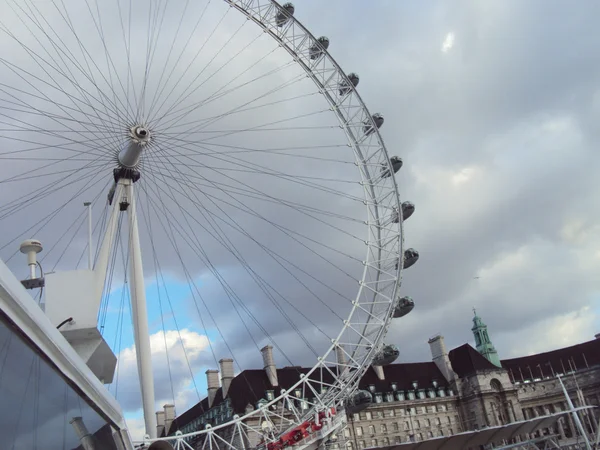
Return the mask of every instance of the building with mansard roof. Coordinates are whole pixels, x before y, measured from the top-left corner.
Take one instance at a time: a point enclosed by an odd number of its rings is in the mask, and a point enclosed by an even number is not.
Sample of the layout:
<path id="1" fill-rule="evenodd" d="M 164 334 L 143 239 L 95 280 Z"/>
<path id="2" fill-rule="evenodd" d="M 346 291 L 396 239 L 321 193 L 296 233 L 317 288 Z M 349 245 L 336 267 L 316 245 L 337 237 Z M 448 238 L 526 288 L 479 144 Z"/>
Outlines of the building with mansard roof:
<path id="1" fill-rule="evenodd" d="M 331 449 L 356 450 L 422 440 L 511 423 L 568 409 L 566 398 L 558 380 L 560 375 L 575 406 L 600 405 L 600 335 L 591 341 L 544 353 L 505 360 L 500 360 L 483 320 L 475 313 L 472 330 L 477 348 L 464 344 L 448 352 L 442 336 L 438 335 L 429 340 L 432 360 L 427 362 L 390 364 L 386 366 L 368 368 L 359 387 L 372 393 L 374 403 L 366 409 L 348 417 L 348 426 L 332 437 L 329 443 Z M 266 369 L 246 370 L 234 377 L 232 359 L 220 360 L 220 370 L 207 370 L 208 397 L 172 420 L 160 419 L 169 413 L 157 413 L 160 434 L 173 434 L 178 430 L 186 433 L 231 420 L 234 414 L 242 415 L 278 395 L 281 391 L 293 385 L 308 368 L 294 367 L 274 368 L 265 363 Z M 536 436 L 523 436 L 523 439 L 539 437 L 545 434 L 557 434 L 562 445 L 577 440 L 577 430 L 570 415 L 557 420 L 556 427 L 536 432 Z M 582 422 L 589 433 L 597 432 L 599 414 L 594 409 L 582 414 Z M 271 346 L 262 349 L 264 362 L 273 361 Z"/>

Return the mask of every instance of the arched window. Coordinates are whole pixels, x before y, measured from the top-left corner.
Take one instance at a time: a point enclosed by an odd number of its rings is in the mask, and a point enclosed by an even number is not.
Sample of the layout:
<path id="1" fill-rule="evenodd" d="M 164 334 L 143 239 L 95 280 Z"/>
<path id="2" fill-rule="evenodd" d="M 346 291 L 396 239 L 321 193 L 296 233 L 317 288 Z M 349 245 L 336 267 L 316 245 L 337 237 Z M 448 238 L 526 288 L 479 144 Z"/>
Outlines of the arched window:
<path id="1" fill-rule="evenodd" d="M 490 385 L 491 389 L 497 392 L 501 392 L 503 390 L 502 385 L 498 379 L 495 378 L 490 381 Z"/>

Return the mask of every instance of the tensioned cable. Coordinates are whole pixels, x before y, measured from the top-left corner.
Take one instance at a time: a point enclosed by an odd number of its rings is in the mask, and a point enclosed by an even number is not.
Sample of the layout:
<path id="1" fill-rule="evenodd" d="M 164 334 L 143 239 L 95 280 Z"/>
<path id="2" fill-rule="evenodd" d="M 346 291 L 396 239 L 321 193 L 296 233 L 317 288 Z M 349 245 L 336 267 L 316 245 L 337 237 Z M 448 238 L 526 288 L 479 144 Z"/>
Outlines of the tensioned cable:
<path id="1" fill-rule="evenodd" d="M 194 287 L 198 295 L 203 303 L 209 314 L 209 315 L 217 327 L 219 327 L 218 326 L 215 321 L 203 298 L 199 292 L 197 287 L 195 283 L 191 278 L 186 268 L 184 266 L 184 271 L 185 271 L 189 281 Z M 260 284 L 259 285 L 265 294 L 266 295 L 271 299 L 273 303 L 276 308 L 280 309 L 279 305 L 273 300 L 268 291 L 265 291 L 263 287 L 262 288 Z M 171 222 L 169 218 L 169 216 L 165 216 L 172 234 L 174 227 L 171 226 Z M 166 206 L 162 200 L 162 196 L 158 193 L 158 197 L 161 202 L 163 206 L 163 210 L 166 210 Z M 172 245 L 173 245 L 177 248 L 176 243 L 174 241 L 174 234 L 173 237 L 169 239 L 172 241 Z M 291 361 L 280 348 L 278 348 L 283 354 L 286 358 L 292 365 Z M 208 266 L 214 267 L 210 261 L 209 259 L 207 262 Z M 176 252 L 179 258 L 181 259 L 178 248 Z M 295 325 L 291 321 L 290 325 L 295 329 Z M 200 244 L 196 241 L 195 244 L 199 246 L 199 248 L 202 248 Z M 246 267 L 250 267 L 246 264 L 245 264 L 241 261 L 245 268 Z M 231 251 L 230 247 L 225 246 L 225 248 Z M 190 235 L 189 237 L 188 235 L 187 239 L 191 239 Z M 276 343 L 274 341 L 274 345 L 278 347 Z M 155 185 L 160 188 L 158 183 Z M 303 338 L 303 337 L 300 332 L 300 337 Z M 213 274 L 219 273 L 218 272 L 218 271 L 214 273 Z M 181 262 L 183 266 L 183 261 L 181 261 Z M 220 333 L 222 337 L 223 337 L 222 333 Z M 200 251 L 204 254 L 202 250 Z M 284 314 L 283 312 L 284 316 L 285 318 L 285 312 Z M 161 223 L 162 225 L 162 220 Z M 235 257 L 235 252 L 234 255 Z M 221 283 L 222 285 L 222 280 Z M 288 320 L 289 322 L 289 317 Z"/>
<path id="2" fill-rule="evenodd" d="M 199 401 L 200 402 L 201 398 L 195 379 L 181 333 L 175 314 L 175 312 L 166 285 L 160 263 L 157 257 L 157 253 L 154 240 L 154 234 L 152 231 L 152 225 L 148 211 L 144 214 L 145 210 L 141 201 L 135 205 L 140 205 L 140 211 L 145 221 L 147 228 L 152 250 L 155 269 L 155 273 L 159 274 L 164 288 L 168 303 L 175 325 L 176 330 L 183 349 L 184 355 L 190 374 L 191 379 Z M 161 311 L 161 320 L 163 328 L 163 333 L 166 333 L 164 322 L 164 318 L 162 310 L 162 303 L 160 303 L 160 295 L 159 300 Z M 167 345 L 165 340 L 165 351 L 168 353 Z M 159 284 L 157 278 L 157 289 L 159 289 Z M 175 401 L 174 394 L 173 395 L 173 403 Z M 201 406 L 202 412 L 204 412 L 202 405 Z M 137 198 L 140 198 L 139 193 Z M 171 373 L 169 373 L 170 377 L 171 379 Z"/>
<path id="3" fill-rule="evenodd" d="M 271 296 L 269 295 L 274 305 L 290 323 L 290 324 L 294 330 L 295 328 L 303 340 L 305 338 L 293 322 L 287 315 L 283 310 Z M 285 301 L 293 307 L 296 311 L 296 312 L 304 317 L 308 320 L 304 314 L 293 305 L 287 301 L 287 299 L 282 295 L 266 281 L 262 280 L 261 276 L 261 281 L 275 292 Z M 227 240 L 232 247 L 225 245 L 226 248 L 230 251 L 232 250 L 233 246 L 231 242 L 227 237 L 225 233 L 224 234 L 220 228 L 216 223 L 214 224 L 219 230 L 219 232 L 224 240 Z M 249 265 L 246 262 L 241 255 L 237 256 L 235 251 L 234 255 L 243 265 L 251 269 Z M 184 213 L 183 209 L 179 204 L 176 198 L 175 197 L 171 197 L 174 202 L 179 206 L 181 213 L 183 213 L 186 218 L 186 222 L 187 221 L 187 217 Z M 305 342 L 309 348 L 313 349 L 314 352 L 314 350 L 310 344 L 305 340 Z M 203 214 L 201 208 L 197 204 L 198 211 L 202 214 Z M 190 229 L 195 236 L 195 232 L 194 232 L 192 227 L 190 225 Z M 176 180 L 177 180 L 177 176 L 172 177 Z M 198 244 L 201 248 L 201 245 L 198 240 Z M 267 291 L 263 291 L 267 294 L 268 296 Z M 207 222 L 212 224 L 211 221 Z M 199 201 L 197 197 L 195 198 Z M 318 327 L 315 328 L 319 329 Z M 311 292 L 310 289 L 309 292 Z M 188 225 L 189 227 L 189 222 Z M 213 228 L 214 230 L 214 225 Z M 210 264 L 210 259 L 209 262 Z"/>

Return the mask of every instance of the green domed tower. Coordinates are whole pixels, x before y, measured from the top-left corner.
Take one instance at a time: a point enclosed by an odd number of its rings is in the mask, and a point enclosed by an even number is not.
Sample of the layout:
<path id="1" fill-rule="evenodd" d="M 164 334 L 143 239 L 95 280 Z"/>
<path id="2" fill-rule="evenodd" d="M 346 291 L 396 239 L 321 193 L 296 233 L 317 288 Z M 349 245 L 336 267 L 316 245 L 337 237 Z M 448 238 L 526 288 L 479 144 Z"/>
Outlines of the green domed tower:
<path id="1" fill-rule="evenodd" d="M 502 367 L 497 352 L 490 339 L 487 329 L 487 325 L 484 324 L 482 320 L 477 314 L 475 308 L 473 308 L 474 315 L 472 331 L 475 338 L 476 348 L 478 352 L 493 364 L 498 367 Z"/>

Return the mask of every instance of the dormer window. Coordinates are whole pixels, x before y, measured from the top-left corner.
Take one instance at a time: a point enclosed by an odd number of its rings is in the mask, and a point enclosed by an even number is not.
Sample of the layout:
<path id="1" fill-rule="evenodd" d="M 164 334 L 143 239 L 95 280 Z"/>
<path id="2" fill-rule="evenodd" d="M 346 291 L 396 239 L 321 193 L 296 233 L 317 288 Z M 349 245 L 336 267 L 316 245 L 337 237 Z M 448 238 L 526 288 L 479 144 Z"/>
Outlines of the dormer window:
<path id="1" fill-rule="evenodd" d="M 397 390 L 397 384 L 396 382 L 392 382 L 391 385 L 392 390 L 395 391 Z"/>
<path id="2" fill-rule="evenodd" d="M 301 398 L 302 394 L 302 391 L 300 389 L 296 389 L 295 391 L 295 395 L 297 398 Z"/>
<path id="3" fill-rule="evenodd" d="M 375 402 L 377 403 L 381 403 L 383 402 L 383 398 L 381 393 L 377 393 L 375 396 Z"/>
<path id="4" fill-rule="evenodd" d="M 434 388 L 437 388 L 438 386 L 438 382 L 435 380 L 433 380 L 432 383 Z"/>
<path id="5" fill-rule="evenodd" d="M 418 387 L 418 383 L 417 381 L 413 381 L 412 384 L 413 388 L 416 390 Z"/>
<path id="6" fill-rule="evenodd" d="M 369 385 L 369 389 L 371 393 L 375 393 L 375 385 Z"/>
<path id="7" fill-rule="evenodd" d="M 274 398 L 274 391 L 270 390 L 266 391 L 266 397 L 268 401 L 272 401 Z"/>

